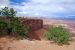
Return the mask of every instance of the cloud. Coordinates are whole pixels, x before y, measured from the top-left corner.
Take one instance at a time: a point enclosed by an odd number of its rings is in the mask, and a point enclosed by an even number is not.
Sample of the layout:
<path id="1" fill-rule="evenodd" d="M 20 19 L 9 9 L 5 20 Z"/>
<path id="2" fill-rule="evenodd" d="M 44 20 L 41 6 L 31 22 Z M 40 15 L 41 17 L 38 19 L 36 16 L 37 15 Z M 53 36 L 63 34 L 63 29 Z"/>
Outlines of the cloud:
<path id="1" fill-rule="evenodd" d="M 9 4 L 9 0 L 4 0 L 5 2 L 3 6 L 6 6 L 7 5 L 7 6 L 10 5 L 10 7 L 13 7 L 15 10 L 17 10 L 17 14 L 18 16 L 27 16 L 28 15 L 28 16 L 48 16 L 48 17 L 63 17 L 64 16 L 65 17 L 73 15 L 74 16 L 75 15 L 74 13 L 75 13 L 75 0 L 27 0 L 27 3 L 26 0 L 20 3 L 12 2 L 11 0 L 10 3 L 13 3 L 13 4 Z M 1 1 L 0 3 L 2 3 Z M 1 4 L 0 5 L 1 5 Z"/>
<path id="2" fill-rule="evenodd" d="M 2 8 L 6 6 L 9 6 L 10 4 L 9 0 L 0 0 L 0 8 Z"/>

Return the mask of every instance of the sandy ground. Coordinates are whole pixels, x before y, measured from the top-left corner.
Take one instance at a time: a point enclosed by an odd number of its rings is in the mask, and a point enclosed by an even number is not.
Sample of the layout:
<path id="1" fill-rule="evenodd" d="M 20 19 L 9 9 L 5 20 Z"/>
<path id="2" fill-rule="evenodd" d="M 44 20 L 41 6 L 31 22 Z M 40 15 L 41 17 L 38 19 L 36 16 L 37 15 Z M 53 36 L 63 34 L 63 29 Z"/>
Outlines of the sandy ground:
<path id="1" fill-rule="evenodd" d="M 60 46 L 56 44 L 49 41 L 43 40 L 40 41 L 38 40 L 31 41 L 27 40 L 16 40 L 12 42 L 3 42 L 5 43 L 0 46 L 0 50 L 75 50 L 75 42 L 75 38 L 73 38 L 74 41 L 70 42 L 70 45 L 66 45 Z M 9 40 L 5 38 L 3 38 L 6 40 Z M 1 47 L 2 47 L 2 48 L 1 49 Z"/>
<path id="2" fill-rule="evenodd" d="M 51 42 L 51 41 L 46 40 L 41 37 L 39 37 L 43 39 L 39 40 L 33 40 L 31 41 L 26 39 L 22 40 L 14 40 L 14 38 L 4 37 L 0 38 L 0 50 L 75 50 L 75 25 L 74 27 L 75 23 L 73 22 L 69 22 L 65 21 L 67 22 L 55 20 L 44 20 L 44 28 L 34 32 L 39 33 L 42 33 L 47 31 L 46 28 L 50 26 L 48 25 L 58 25 L 59 24 L 64 25 L 64 27 L 70 30 L 73 36 L 72 37 L 73 41 L 70 42 L 70 45 L 66 45 L 60 46 L 56 44 Z M 39 35 L 40 34 L 38 34 L 38 35 Z"/>

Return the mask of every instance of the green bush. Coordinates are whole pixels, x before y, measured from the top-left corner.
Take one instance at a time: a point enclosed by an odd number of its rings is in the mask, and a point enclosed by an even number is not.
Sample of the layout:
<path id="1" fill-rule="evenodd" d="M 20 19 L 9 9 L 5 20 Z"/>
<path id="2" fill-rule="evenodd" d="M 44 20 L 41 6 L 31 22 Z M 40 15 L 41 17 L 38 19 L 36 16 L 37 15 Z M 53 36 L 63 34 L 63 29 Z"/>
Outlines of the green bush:
<path id="1" fill-rule="evenodd" d="M 17 18 L 15 17 L 11 17 L 13 18 L 9 18 L 9 21 L 7 18 L 7 25 L 8 23 L 7 30 L 8 35 L 12 34 L 13 31 L 13 33 L 16 32 L 17 29 L 20 24 Z"/>
<path id="2" fill-rule="evenodd" d="M 0 21 L 0 35 L 5 35 L 6 33 L 7 23 L 3 22 L 5 21 Z"/>
<path id="3" fill-rule="evenodd" d="M 17 35 L 21 37 L 25 37 L 23 38 L 27 37 L 28 31 L 28 26 L 26 25 L 21 24 L 19 20 L 18 21 L 18 17 L 14 17 L 16 16 L 16 12 L 13 8 L 5 7 L 1 9 L 0 10 L 0 15 L 3 17 L 0 17 L 0 34 L 3 34 L 4 32 L 8 34 L 6 35 L 15 35 L 13 36 Z M 5 34 L 4 33 L 4 35 L 5 35 Z"/>
<path id="4" fill-rule="evenodd" d="M 28 31 L 29 33 L 28 29 L 29 30 L 28 26 L 24 25 L 21 25 L 18 29 L 17 33 L 18 32 L 19 33 L 19 37 L 22 38 L 27 38 L 28 36 Z"/>
<path id="5" fill-rule="evenodd" d="M 13 35 L 17 35 L 22 38 L 26 38 L 28 34 L 28 26 L 26 25 L 21 24 L 18 19 L 19 18 L 15 17 L 13 19 L 12 17 L 8 26 L 8 30 L 7 28 L 8 32 L 8 33 L 12 34 L 13 32 Z"/>
<path id="6" fill-rule="evenodd" d="M 57 43 L 58 44 L 68 44 L 69 39 L 70 41 L 70 36 L 68 32 L 66 31 L 65 30 L 62 26 L 57 26 L 59 27 L 53 26 L 47 30 L 49 31 L 45 33 L 46 38 L 49 40 L 51 40 Z"/>
<path id="7" fill-rule="evenodd" d="M 8 19 L 2 20 L 0 20 L 0 35 L 4 34 L 4 36 L 7 32 L 7 36 L 8 35 L 16 36 L 22 38 L 27 38 L 28 36 L 28 31 L 29 33 L 28 28 L 28 26 L 26 25 L 21 24 L 19 20 L 18 21 L 18 17 L 13 17 Z M 0 19 L 1 19 L 1 18 L 0 17 Z"/>

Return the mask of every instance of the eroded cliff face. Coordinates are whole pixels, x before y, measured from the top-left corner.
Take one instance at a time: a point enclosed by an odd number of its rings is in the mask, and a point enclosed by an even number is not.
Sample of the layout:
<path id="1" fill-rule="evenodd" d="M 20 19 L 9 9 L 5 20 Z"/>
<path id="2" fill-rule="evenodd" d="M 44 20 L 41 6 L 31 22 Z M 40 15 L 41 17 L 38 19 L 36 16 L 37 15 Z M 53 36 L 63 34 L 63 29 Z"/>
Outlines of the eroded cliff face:
<path id="1" fill-rule="evenodd" d="M 29 35 L 30 39 L 36 39 L 41 40 L 41 34 L 43 33 L 37 33 L 38 31 L 39 30 L 43 28 L 43 20 L 41 19 L 23 19 L 25 18 L 21 19 L 20 17 L 20 22 L 25 25 L 29 26 Z"/>
<path id="2" fill-rule="evenodd" d="M 20 19 L 21 23 L 24 24 L 28 25 L 29 26 L 29 30 L 32 31 L 33 31 L 43 28 L 43 20 L 39 19 Z"/>

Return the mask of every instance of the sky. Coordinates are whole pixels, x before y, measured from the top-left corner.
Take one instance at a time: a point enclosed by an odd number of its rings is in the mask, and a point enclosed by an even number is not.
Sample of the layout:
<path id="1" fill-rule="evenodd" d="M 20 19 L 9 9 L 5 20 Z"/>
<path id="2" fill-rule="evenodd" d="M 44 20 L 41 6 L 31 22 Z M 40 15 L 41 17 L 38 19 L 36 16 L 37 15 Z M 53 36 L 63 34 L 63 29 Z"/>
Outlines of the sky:
<path id="1" fill-rule="evenodd" d="M 55 17 L 59 17 L 62 18 L 60 17 L 64 18 L 71 17 L 75 17 L 75 0 L 0 0 L 0 8 L 4 8 L 6 5 L 6 7 L 10 7 L 14 8 L 17 12 L 17 16 L 32 16 L 43 17 L 47 17 L 51 18 Z"/>

